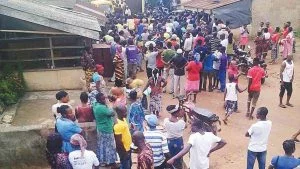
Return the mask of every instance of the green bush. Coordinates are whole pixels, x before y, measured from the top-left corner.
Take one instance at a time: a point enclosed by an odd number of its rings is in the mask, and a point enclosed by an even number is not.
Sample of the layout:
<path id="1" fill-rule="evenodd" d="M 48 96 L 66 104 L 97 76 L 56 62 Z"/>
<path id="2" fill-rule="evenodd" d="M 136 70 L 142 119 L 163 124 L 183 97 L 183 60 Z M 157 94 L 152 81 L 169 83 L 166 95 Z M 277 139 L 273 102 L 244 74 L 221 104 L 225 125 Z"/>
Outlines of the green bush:
<path id="1" fill-rule="evenodd" d="M 8 106 L 17 103 L 17 102 L 24 94 L 26 90 L 26 87 L 21 66 L 19 65 L 14 65 L 8 64 L 4 66 L 3 70 L 0 74 L 0 107 L 1 105 Z M 1 109 L 0 112 L 1 114 Z"/>

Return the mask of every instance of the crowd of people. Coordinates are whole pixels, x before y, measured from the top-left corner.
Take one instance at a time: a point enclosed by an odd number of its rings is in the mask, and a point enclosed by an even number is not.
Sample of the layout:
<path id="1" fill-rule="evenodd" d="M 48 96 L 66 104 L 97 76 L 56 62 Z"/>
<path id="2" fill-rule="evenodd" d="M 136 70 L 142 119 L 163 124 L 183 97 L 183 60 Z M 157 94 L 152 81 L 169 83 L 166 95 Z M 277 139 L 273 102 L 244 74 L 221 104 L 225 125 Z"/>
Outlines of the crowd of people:
<path id="1" fill-rule="evenodd" d="M 146 14 L 132 15 L 129 10 L 108 15 L 107 31 L 103 36 L 103 42 L 110 45 L 110 54 L 113 60 L 114 74 L 108 81 L 115 83 L 114 87 L 109 87 L 103 77 L 105 66 L 94 63 L 92 47 L 86 47 L 81 58 L 83 69 L 85 73 L 86 91 L 80 95 L 81 104 L 74 108 L 69 103 L 69 94 L 64 91 L 59 91 L 56 95 L 58 103 L 52 106 L 56 121 L 56 133 L 49 136 L 47 146 L 47 156 L 52 168 L 63 168 L 86 169 L 102 166 L 108 166 L 115 168 L 128 169 L 132 167 L 132 153 L 137 151 L 137 169 L 146 169 L 183 168 L 183 155 L 190 153 L 189 168 L 194 169 L 209 169 L 209 154 L 227 145 L 225 140 L 206 130 L 203 123 L 200 119 L 192 119 L 191 130 L 188 142 L 184 145 L 183 133 L 188 124 L 184 119 L 185 110 L 177 105 L 168 105 L 166 111 L 162 109 L 163 96 L 166 92 L 175 98 L 183 95 L 187 96 L 194 95 L 192 102 L 197 103 L 197 93 L 217 91 L 224 94 L 224 104 L 226 111 L 223 120 L 224 124 L 228 123 L 229 116 L 238 111 L 238 92 L 248 91 L 247 116 L 250 120 L 254 118 L 254 113 L 262 85 L 267 75 L 264 69 L 260 67 L 261 61 L 265 60 L 270 49 L 271 51 L 272 64 L 276 62 L 281 52 L 284 61 L 281 66 L 280 77 L 281 81 L 280 98 L 280 108 L 293 107 L 290 101 L 294 76 L 293 52 L 294 40 L 293 30 L 290 21 L 286 23 L 282 33 L 278 27 L 273 31 L 269 23 L 262 23 L 255 41 L 255 56 L 253 60 L 253 66 L 247 71 L 248 86 L 242 87 L 238 82 L 239 74 L 238 60 L 234 49 L 239 48 L 245 50 L 249 40 L 249 31 L 246 24 L 240 28 L 240 40 L 235 40 L 232 32 L 227 23 L 202 12 L 185 11 L 181 12 L 173 12 L 167 11 L 160 7 L 147 9 Z M 273 123 L 267 119 L 268 109 L 264 107 L 259 107 L 256 112 L 256 117 L 259 121 L 250 127 L 245 136 L 250 138 L 247 156 L 247 169 L 253 169 L 256 158 L 259 164 L 259 169 L 265 169 L 268 139 Z M 300 164 L 300 160 L 292 156 L 295 150 L 295 141 L 300 133 L 293 135 L 293 140 L 287 140 L 282 144 L 286 155 L 273 157 L 269 168 L 283 169 L 296 167 Z M 97 148 L 93 151 L 87 150 L 88 145 L 85 139 L 85 132 L 77 123 L 95 122 L 97 134 Z M 137 77 L 137 72 L 145 72 L 148 79 L 147 83 Z M 170 113 L 169 117 L 160 122 L 161 113 L 166 112 Z M 285 105 L 281 102 L 287 89 L 287 101 Z M 162 133 L 160 123 L 164 128 Z M 119 167 L 115 161 L 120 161 Z M 278 50 L 281 45 L 282 51 Z"/>

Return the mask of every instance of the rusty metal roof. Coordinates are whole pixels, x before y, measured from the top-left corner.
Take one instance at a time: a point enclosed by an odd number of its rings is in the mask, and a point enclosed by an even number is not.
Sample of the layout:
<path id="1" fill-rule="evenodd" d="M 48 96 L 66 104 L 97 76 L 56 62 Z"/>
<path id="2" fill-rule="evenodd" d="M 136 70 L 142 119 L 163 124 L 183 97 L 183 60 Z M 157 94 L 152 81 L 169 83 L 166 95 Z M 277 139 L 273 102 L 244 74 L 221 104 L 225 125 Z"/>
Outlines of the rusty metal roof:
<path id="1" fill-rule="evenodd" d="M 86 14 L 77 12 L 63 8 L 58 7 L 41 3 L 28 0 L 6 0 L 4 1 L 0 0 L 0 14 L 36 24 L 48 27 L 62 31 L 94 39 L 99 39 L 99 31 L 101 31 L 100 24 L 96 17 Z"/>
<path id="2" fill-rule="evenodd" d="M 193 0 L 186 2 L 181 5 L 186 8 L 187 8 L 203 10 L 210 10 L 224 6 L 240 1 L 241 0 L 220 0 L 219 2 L 215 2 L 212 0 Z"/>

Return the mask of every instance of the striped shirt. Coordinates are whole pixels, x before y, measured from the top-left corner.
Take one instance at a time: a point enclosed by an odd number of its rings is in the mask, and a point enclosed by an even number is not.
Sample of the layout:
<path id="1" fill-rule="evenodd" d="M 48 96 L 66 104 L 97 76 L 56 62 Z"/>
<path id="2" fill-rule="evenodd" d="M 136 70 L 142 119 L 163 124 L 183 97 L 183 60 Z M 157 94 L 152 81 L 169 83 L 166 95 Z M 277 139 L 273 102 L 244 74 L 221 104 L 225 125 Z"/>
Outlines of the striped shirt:
<path id="1" fill-rule="evenodd" d="M 145 131 L 144 134 L 146 142 L 149 143 L 152 150 L 153 151 L 154 167 L 160 166 L 165 160 L 165 158 L 164 154 L 169 152 L 167 141 L 166 135 L 165 137 L 162 132 L 157 130 L 150 131 L 149 129 L 149 131 Z"/>

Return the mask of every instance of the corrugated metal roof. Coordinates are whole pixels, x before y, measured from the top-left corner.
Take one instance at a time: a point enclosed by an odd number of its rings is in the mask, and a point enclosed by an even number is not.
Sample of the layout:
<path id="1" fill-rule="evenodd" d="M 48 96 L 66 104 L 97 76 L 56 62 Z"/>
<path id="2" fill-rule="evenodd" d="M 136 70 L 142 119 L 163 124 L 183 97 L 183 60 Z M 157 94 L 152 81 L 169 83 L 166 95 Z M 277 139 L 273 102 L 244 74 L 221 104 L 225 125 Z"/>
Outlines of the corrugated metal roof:
<path id="1" fill-rule="evenodd" d="M 94 39 L 99 39 L 99 31 L 101 30 L 100 25 L 96 17 L 86 14 L 80 13 L 65 9 L 66 8 L 61 8 L 54 6 L 42 4 L 38 2 L 34 2 L 31 0 L 6 0 L 4 1 L 0 0 L 0 14 L 22 20 L 41 25 L 59 30 L 87 37 Z"/>
<path id="2" fill-rule="evenodd" d="M 104 13 L 99 10 L 100 9 L 96 7 L 89 3 L 83 2 L 78 2 L 74 5 L 73 10 L 75 11 L 84 13 L 88 14 L 92 16 L 94 16 L 98 19 L 100 23 L 104 23 L 101 25 L 105 25 L 104 24 L 107 20 L 107 19 Z"/>
<path id="3" fill-rule="evenodd" d="M 38 2 L 50 5 L 52 5 L 65 8 L 72 9 L 73 9 L 74 5 L 75 5 L 77 0 L 30 0 L 28 1 Z"/>
<path id="4" fill-rule="evenodd" d="M 184 7 L 193 9 L 206 10 L 210 10 L 224 6 L 240 1 L 241 0 L 220 0 L 219 2 L 215 2 L 212 0 L 193 0 L 186 2 L 181 5 Z"/>

